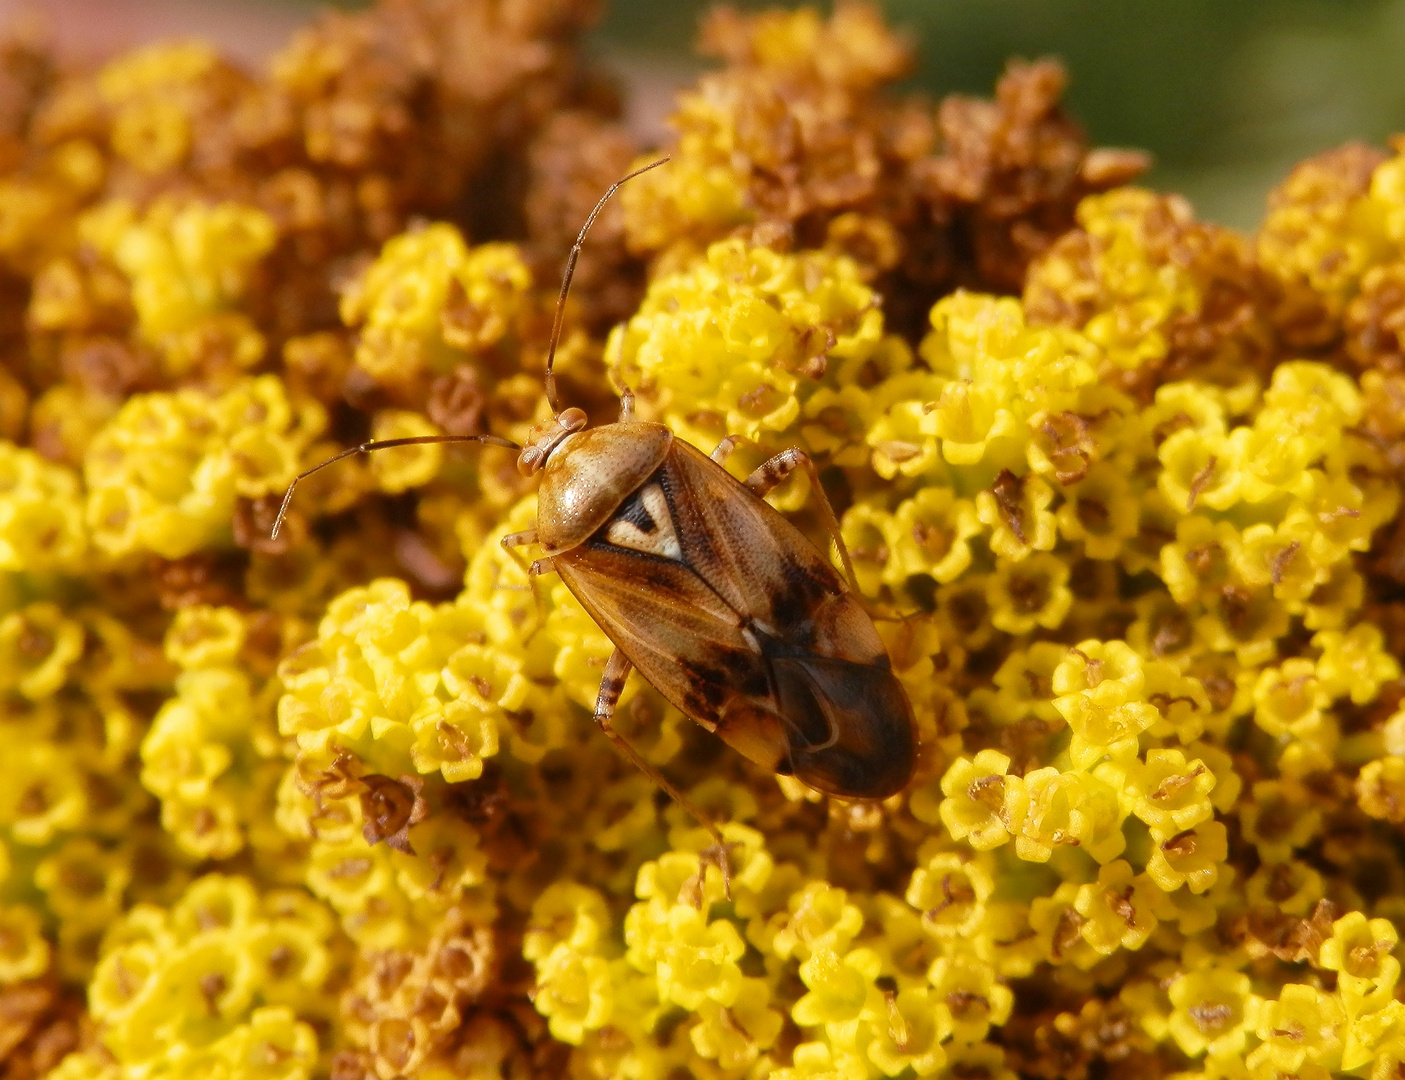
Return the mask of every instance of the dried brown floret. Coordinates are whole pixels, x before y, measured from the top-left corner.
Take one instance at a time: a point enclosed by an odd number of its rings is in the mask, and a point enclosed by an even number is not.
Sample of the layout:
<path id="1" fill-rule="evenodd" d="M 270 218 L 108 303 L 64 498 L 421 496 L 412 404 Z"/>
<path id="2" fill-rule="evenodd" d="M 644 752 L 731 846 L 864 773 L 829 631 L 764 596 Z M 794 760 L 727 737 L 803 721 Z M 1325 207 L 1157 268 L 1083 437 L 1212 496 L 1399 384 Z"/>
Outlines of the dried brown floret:
<path id="1" fill-rule="evenodd" d="M 365 774 L 359 778 L 364 789 L 359 795 L 364 822 L 363 835 L 369 845 L 384 841 L 395 850 L 411 855 L 415 853 L 408 840 L 409 829 L 429 816 L 429 806 L 421 796 L 424 785 L 423 777 L 403 774 L 397 779 L 378 774 Z"/>
<path id="2" fill-rule="evenodd" d="M 39 103 L 51 89 L 58 74 L 54 57 L 46 50 L 22 37 L 11 37 L 0 41 L 0 175 L 18 166 L 30 152 L 27 143 L 32 117 Z"/>
<path id="3" fill-rule="evenodd" d="M 1374 259 L 1369 249 L 1373 238 L 1360 233 L 1352 219 L 1369 190 L 1374 171 L 1387 157 L 1379 149 L 1358 143 L 1352 143 L 1301 162 L 1268 197 L 1268 213 L 1256 241 L 1260 265 L 1278 281 L 1281 291 L 1270 312 L 1278 332 L 1289 350 L 1317 350 L 1333 345 L 1343 334 L 1342 317 L 1362 275 Z"/>
<path id="4" fill-rule="evenodd" d="M 334 1064 L 334 1074 L 348 1077 L 413 1075 L 438 1063 L 441 1067 L 462 1054 L 464 1032 L 486 1029 L 473 1020 L 478 1003 L 506 996 L 501 943 L 493 930 L 475 923 L 468 909 L 454 906 L 433 927 L 433 934 L 421 949 L 382 951 L 362 963 L 343 999 L 342 1010 L 351 1042 L 362 1048 L 342 1051 Z M 523 1047 L 515 1040 L 516 1046 L 501 1048 L 515 1056 Z"/>
<path id="5" fill-rule="evenodd" d="M 308 528 L 306 518 L 294 509 L 286 515 L 276 538 L 271 533 L 282 499 L 278 496 L 263 496 L 258 498 L 241 497 L 237 499 L 231 524 L 233 539 L 237 546 L 259 554 L 277 556 L 285 553 L 307 540 Z"/>
<path id="6" fill-rule="evenodd" d="M 1327 900 L 1320 900 L 1307 918 L 1296 918 L 1276 908 L 1257 907 L 1238 917 L 1229 927 L 1229 935 L 1252 957 L 1272 955 L 1285 962 L 1307 962 L 1316 966 L 1322 942 L 1332 936 L 1332 925 L 1339 913 L 1335 905 Z"/>
<path id="7" fill-rule="evenodd" d="M 483 415 L 487 402 L 487 396 L 481 386 L 477 369 L 465 363 L 455 368 L 453 372 L 436 378 L 431 385 L 425 411 L 430 420 L 448 434 L 462 435 L 478 433 L 483 430 Z"/>
<path id="8" fill-rule="evenodd" d="M 559 279 L 563 259 L 600 195 L 626 172 L 638 154 L 638 144 L 623 125 L 587 112 L 575 110 L 554 115 L 534 140 L 528 153 L 529 181 L 523 207 L 527 236 L 527 251 L 536 281 L 550 283 Z M 602 333 L 634 312 L 642 296 L 645 280 L 643 261 L 629 253 L 625 245 L 623 210 L 617 202 L 607 205 L 591 228 L 589 247 L 582 254 L 572 284 L 571 309 L 580 323 L 594 333 Z"/>
<path id="9" fill-rule="evenodd" d="M 1028 264 L 1074 225 L 1074 210 L 1083 196 L 1125 184 L 1145 170 L 1149 162 L 1145 155 L 1129 152 L 1090 154 L 1084 134 L 1059 106 L 1067 80 L 1061 65 L 1046 59 L 1035 63 L 1012 62 L 998 83 L 994 102 L 956 95 L 944 100 L 937 114 L 942 152 L 921 165 L 921 178 L 934 213 L 946 218 L 954 235 L 964 239 L 958 256 L 962 282 L 1000 291 L 1020 291 Z"/>
<path id="10" fill-rule="evenodd" d="M 150 563 L 150 573 L 160 605 L 168 611 L 195 605 L 237 606 L 242 604 L 241 587 L 242 559 L 236 554 L 198 552 L 192 555 L 177 559 L 153 558 Z"/>
<path id="11" fill-rule="evenodd" d="M 1362 280 L 1359 294 L 1348 304 L 1345 315 L 1345 351 L 1352 364 L 1360 370 L 1376 368 L 1393 374 L 1405 368 L 1405 264 L 1394 263 L 1369 270 Z"/>
<path id="12" fill-rule="evenodd" d="M 1003 1034 L 1020 1074 L 1052 1080 L 1088 1077 L 1091 1071 L 1103 1076 L 1114 1062 L 1125 1067 L 1138 1066 L 1133 1075 L 1150 1078 L 1160 1076 L 1166 1069 L 1154 1054 L 1155 1043 L 1144 1031 L 1133 1012 L 1116 998 L 1105 1001 L 1096 998 L 1083 1003 L 1079 1011 L 1044 1010 L 1032 1015 L 1018 1016 L 1013 1024 L 1005 1027 Z"/>
<path id="13" fill-rule="evenodd" d="M 81 992 L 62 989 L 52 975 L 44 978 L 13 983 L 0 990 L 0 1080 L 35 1080 L 48 1074 L 64 1056 L 79 1047 L 84 1035 L 82 1020 L 83 1004 Z"/>

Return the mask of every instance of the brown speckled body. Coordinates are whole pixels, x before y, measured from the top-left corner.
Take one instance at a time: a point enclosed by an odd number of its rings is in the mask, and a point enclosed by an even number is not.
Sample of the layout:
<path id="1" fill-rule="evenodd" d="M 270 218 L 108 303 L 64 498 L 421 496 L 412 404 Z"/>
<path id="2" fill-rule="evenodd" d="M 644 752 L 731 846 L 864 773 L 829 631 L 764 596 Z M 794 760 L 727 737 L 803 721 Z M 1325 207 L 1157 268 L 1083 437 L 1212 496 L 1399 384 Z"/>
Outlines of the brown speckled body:
<path id="1" fill-rule="evenodd" d="M 573 434 L 551 450 L 539 492 L 537 535 L 562 580 L 635 668 L 671 702 L 755 762 L 837 796 L 883 798 L 903 788 L 910 778 L 916 753 L 912 711 L 870 618 L 825 557 L 775 510 L 702 453 L 654 423 L 623 422 Z"/>
<path id="2" fill-rule="evenodd" d="M 551 451 L 542 472 L 538 495 L 538 540 L 545 554 L 552 556 L 586 541 L 615 513 L 621 502 L 664 462 L 674 438 L 670 430 L 662 425 L 638 421 L 623 421 L 571 434 Z"/>

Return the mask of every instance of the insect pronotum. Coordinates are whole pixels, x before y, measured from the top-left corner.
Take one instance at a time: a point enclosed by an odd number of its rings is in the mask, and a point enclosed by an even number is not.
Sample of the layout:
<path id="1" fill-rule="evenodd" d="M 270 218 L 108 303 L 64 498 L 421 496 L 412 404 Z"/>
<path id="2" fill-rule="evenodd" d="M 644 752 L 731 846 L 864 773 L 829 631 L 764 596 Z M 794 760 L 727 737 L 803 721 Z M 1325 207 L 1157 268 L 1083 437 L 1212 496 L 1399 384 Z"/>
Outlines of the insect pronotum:
<path id="1" fill-rule="evenodd" d="M 622 391 L 618 422 L 588 429 L 586 413 L 558 401 L 553 366 L 572 274 L 589 229 L 611 196 L 628 180 L 669 160 L 664 157 L 613 184 L 588 216 L 568 257 L 546 359 L 545 392 L 553 417 L 531 427 L 525 447 L 493 435 L 425 436 L 365 443 L 342 452 L 297 477 L 288 488 L 272 532 L 276 536 L 298 481 L 345 456 L 391 447 L 444 442 L 481 442 L 518 449 L 521 474 L 540 475 L 536 528 L 503 538 L 504 548 L 537 544 L 544 555 L 529 566 L 530 579 L 555 572 L 614 644 L 599 689 L 593 719 L 624 755 L 707 827 L 727 863 L 719 829 L 613 729 L 612 718 L 630 670 L 635 669 L 670 702 L 754 762 L 835 796 L 879 800 L 900 791 L 911 778 L 916 750 L 912 709 L 860 596 L 836 517 L 811 458 L 796 446 L 777 454 L 740 482 L 722 467 L 741 437 L 728 435 L 709 456 L 674 436 L 665 425 L 635 419 L 633 393 Z M 844 566 L 844 575 L 763 497 L 797 468 L 804 469 Z"/>

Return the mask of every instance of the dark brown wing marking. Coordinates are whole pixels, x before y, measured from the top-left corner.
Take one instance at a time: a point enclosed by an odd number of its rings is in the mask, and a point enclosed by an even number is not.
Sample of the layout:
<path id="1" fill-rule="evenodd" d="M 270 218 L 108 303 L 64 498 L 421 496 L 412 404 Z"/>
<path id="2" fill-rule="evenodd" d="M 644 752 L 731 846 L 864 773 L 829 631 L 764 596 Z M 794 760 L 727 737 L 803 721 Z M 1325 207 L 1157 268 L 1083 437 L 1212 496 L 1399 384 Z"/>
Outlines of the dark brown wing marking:
<path id="1" fill-rule="evenodd" d="M 772 636 L 801 647 L 812 644 L 814 610 L 828 596 L 848 593 L 845 584 L 823 555 L 777 512 L 695 448 L 677 440 L 657 475 L 673 510 L 685 562 L 737 611 Z"/>
<path id="2" fill-rule="evenodd" d="M 777 682 L 781 715 L 788 725 L 789 757 L 795 776 L 810 786 L 836 795 L 865 798 L 886 798 L 906 786 L 913 771 L 916 750 L 911 706 L 895 675 L 879 667 L 811 657 L 806 659 L 777 658 L 770 664 Z"/>
<path id="3" fill-rule="evenodd" d="M 729 696 L 739 693 L 770 697 L 771 685 L 765 661 L 738 615 L 690 569 L 682 564 L 600 544 L 588 544 L 556 556 L 555 569 L 594 620 L 650 683 L 686 713 L 712 727 Z"/>

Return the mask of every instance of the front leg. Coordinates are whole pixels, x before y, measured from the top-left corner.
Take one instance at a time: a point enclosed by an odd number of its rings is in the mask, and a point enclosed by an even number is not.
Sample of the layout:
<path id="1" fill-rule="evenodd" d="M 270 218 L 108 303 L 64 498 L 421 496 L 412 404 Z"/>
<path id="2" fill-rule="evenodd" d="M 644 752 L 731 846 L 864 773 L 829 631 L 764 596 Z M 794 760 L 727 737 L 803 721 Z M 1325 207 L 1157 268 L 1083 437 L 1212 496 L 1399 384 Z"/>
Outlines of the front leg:
<path id="1" fill-rule="evenodd" d="M 715 823 L 700 810 L 626 741 L 612 726 L 612 720 L 633 665 L 617 647 L 608 659 L 598 692 L 594 715 L 595 722 L 623 755 L 706 829 L 714 841 L 713 847 L 702 853 L 701 858 L 704 863 L 711 862 L 718 866 L 722 874 L 725 894 L 730 899 L 730 867 L 727 852 L 728 846 Z"/>
<path id="2" fill-rule="evenodd" d="M 529 639 L 546 624 L 547 612 L 546 598 L 541 589 L 538 579 L 543 575 L 555 572 L 553 559 L 549 557 L 529 562 L 516 548 L 538 543 L 538 535 L 536 529 L 505 535 L 500 542 L 504 550 L 518 565 L 527 577 L 533 596 L 537 614 L 537 623 L 528 636 Z M 518 589 L 522 587 L 513 585 L 500 587 Z"/>

